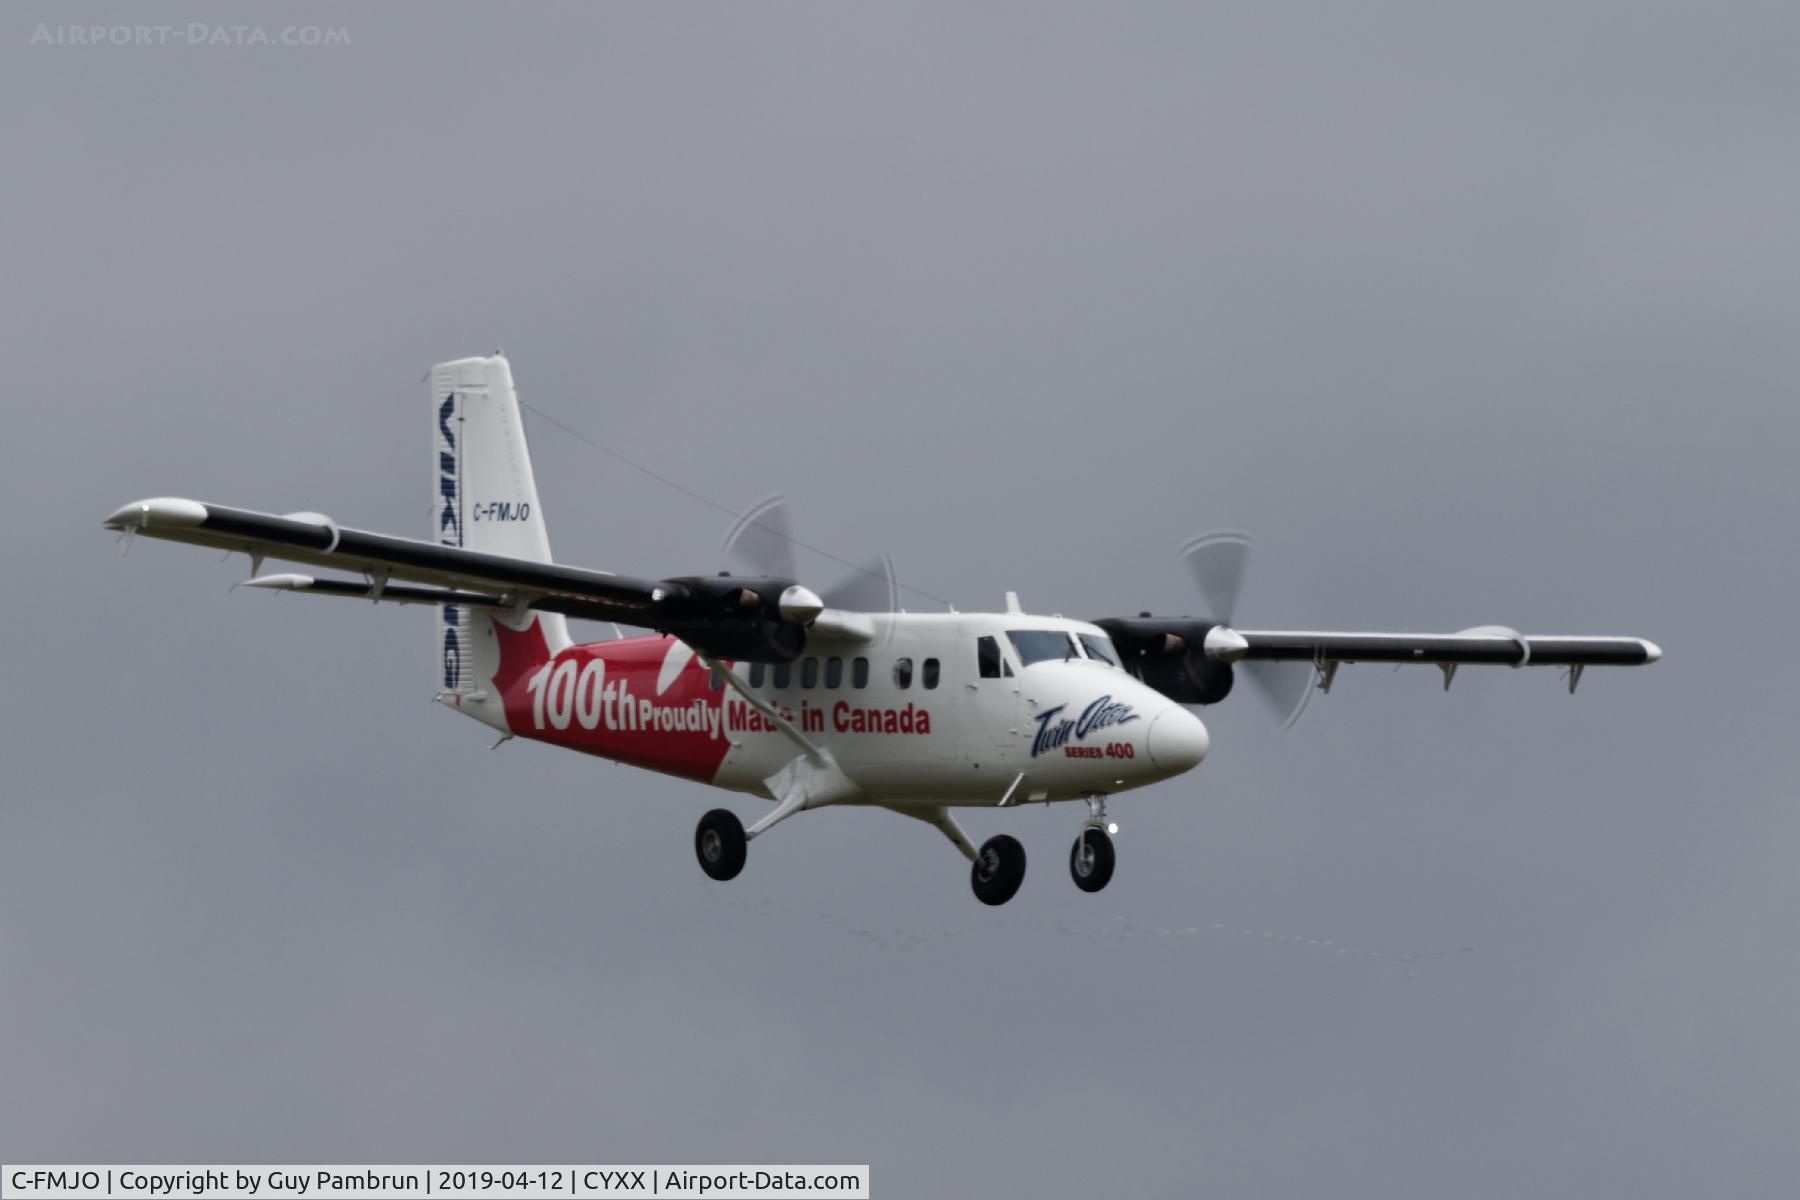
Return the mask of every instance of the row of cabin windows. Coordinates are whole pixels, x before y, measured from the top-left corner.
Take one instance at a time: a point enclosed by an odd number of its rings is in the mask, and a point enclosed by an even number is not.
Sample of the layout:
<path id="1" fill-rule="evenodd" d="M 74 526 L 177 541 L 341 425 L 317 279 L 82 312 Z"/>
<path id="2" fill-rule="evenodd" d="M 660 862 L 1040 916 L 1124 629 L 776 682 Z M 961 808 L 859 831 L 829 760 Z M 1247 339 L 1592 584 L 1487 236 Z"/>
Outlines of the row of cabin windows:
<path id="1" fill-rule="evenodd" d="M 1005 634 L 1023 665 L 1052 660 L 1086 660 L 1120 668 L 1117 651 L 1105 634 L 1074 634 L 1059 630 L 1012 630 Z M 1012 678 L 1015 671 L 997 636 L 981 636 L 976 639 L 977 676 L 983 679 Z M 775 688 L 785 689 L 793 683 L 793 663 L 775 664 L 771 670 L 763 663 L 750 664 L 750 686 L 760 689 L 770 677 Z M 821 659 L 809 657 L 800 660 L 799 687 L 810 689 L 819 686 Z M 834 656 L 824 659 L 824 687 L 838 690 L 843 684 L 843 659 Z M 913 680 L 913 659 L 905 657 L 896 660 L 892 669 L 895 686 L 909 690 Z M 937 688 L 940 675 L 939 659 L 926 657 L 920 667 L 920 682 L 925 689 Z M 868 687 L 869 660 L 859 656 L 851 661 L 853 689 Z M 710 682 L 714 691 L 722 689 L 723 676 L 715 669 Z"/>
<path id="2" fill-rule="evenodd" d="M 778 690 L 793 686 L 795 662 L 774 664 L 751 663 L 748 674 L 750 687 L 760 689 L 767 683 Z M 798 683 L 801 688 L 811 689 L 820 686 L 821 660 L 815 656 L 799 659 Z M 827 689 L 840 689 L 844 682 L 844 659 L 833 656 L 823 659 L 823 686 Z M 913 686 L 914 662 L 910 657 L 900 657 L 893 664 L 892 674 L 895 687 L 904 690 Z M 937 689 L 940 679 L 940 661 L 930 656 L 919 665 L 919 682 L 924 689 Z M 863 690 L 869 683 L 870 664 L 867 658 L 858 656 L 850 661 L 850 687 Z M 723 688 L 723 675 L 716 667 L 710 673 L 710 686 L 715 692 Z"/>

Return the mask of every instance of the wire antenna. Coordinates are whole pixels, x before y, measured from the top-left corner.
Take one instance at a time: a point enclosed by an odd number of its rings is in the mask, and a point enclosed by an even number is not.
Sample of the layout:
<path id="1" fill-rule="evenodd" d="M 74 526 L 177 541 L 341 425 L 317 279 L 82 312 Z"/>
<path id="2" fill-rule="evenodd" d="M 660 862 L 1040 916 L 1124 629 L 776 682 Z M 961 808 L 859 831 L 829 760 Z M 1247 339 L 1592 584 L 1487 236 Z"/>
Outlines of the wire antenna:
<path id="1" fill-rule="evenodd" d="M 607 446 L 535 405 L 519 399 L 520 407 L 541 418 L 564 433 L 625 466 L 697 502 L 735 519 L 740 517 L 740 512 Z M 767 524 L 753 518 L 746 523 L 775 537 L 853 571 L 887 582 L 886 578 L 876 571 L 793 536 L 787 530 Z M 896 581 L 897 586 L 948 608 L 952 602 L 925 589 Z"/>

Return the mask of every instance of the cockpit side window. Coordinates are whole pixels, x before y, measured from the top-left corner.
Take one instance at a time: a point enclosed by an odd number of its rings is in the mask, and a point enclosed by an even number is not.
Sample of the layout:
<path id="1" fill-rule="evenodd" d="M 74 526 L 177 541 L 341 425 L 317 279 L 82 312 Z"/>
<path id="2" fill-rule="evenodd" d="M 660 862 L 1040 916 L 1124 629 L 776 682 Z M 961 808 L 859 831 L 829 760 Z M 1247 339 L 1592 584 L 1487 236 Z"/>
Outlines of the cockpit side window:
<path id="1" fill-rule="evenodd" d="M 1001 678 L 1003 660 L 997 639 L 992 636 L 982 636 L 977 639 L 978 674 L 980 678 Z"/>
<path id="2" fill-rule="evenodd" d="M 1079 639 L 1086 651 L 1088 658 L 1116 667 L 1120 666 L 1116 650 L 1107 636 L 1083 633 L 1078 635 Z"/>
<path id="3" fill-rule="evenodd" d="M 1012 630 L 1007 635 L 1015 648 L 1023 665 L 1029 666 L 1037 662 L 1052 660 L 1060 661 L 1078 657 L 1077 648 L 1070 634 L 1060 630 Z"/>

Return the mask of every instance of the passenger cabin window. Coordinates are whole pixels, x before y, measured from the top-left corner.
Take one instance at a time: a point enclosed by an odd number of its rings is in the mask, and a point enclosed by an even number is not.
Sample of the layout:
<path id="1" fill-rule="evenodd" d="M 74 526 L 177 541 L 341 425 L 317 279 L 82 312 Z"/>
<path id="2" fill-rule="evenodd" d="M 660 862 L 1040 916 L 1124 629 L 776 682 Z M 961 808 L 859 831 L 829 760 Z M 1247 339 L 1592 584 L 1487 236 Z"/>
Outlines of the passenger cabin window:
<path id="1" fill-rule="evenodd" d="M 921 671 L 921 681 L 924 689 L 934 689 L 939 685 L 940 663 L 934 656 L 923 660 Z"/>
<path id="2" fill-rule="evenodd" d="M 903 690 L 910 688 L 912 682 L 913 664 L 910 657 L 903 657 L 896 660 L 893 670 L 893 676 L 896 687 Z"/>
<path id="3" fill-rule="evenodd" d="M 855 657 L 852 663 L 852 687 L 856 689 L 863 689 L 867 687 L 869 678 L 869 660 L 865 657 Z"/>
<path id="4" fill-rule="evenodd" d="M 752 688 L 761 688 L 764 684 L 767 674 L 766 665 L 760 662 L 751 664 L 749 675 L 749 683 Z"/>
<path id="5" fill-rule="evenodd" d="M 1079 638 L 1089 658 L 1116 667 L 1121 667 L 1116 650 L 1107 636 L 1082 633 Z"/>
<path id="6" fill-rule="evenodd" d="M 977 640 L 978 677 L 985 678 L 1001 678 L 1002 658 L 997 638 L 991 636 L 981 636 Z"/>
<path id="7" fill-rule="evenodd" d="M 817 658 L 809 656 L 802 660 L 801 669 L 801 687 L 808 689 L 816 687 L 818 683 L 819 671 L 819 662 Z"/>
<path id="8" fill-rule="evenodd" d="M 842 687 L 843 667 L 843 661 L 841 657 L 833 656 L 826 659 L 825 670 L 825 686 L 829 689 L 836 689 Z"/>
<path id="9" fill-rule="evenodd" d="M 1010 630 L 1007 636 L 1014 646 L 1023 665 L 1029 666 L 1037 662 L 1052 660 L 1065 660 L 1079 656 L 1073 638 L 1067 632 L 1058 630 Z"/>
<path id="10" fill-rule="evenodd" d="M 790 686 L 792 675 L 792 662 L 783 662 L 775 665 L 773 669 L 773 686 L 778 689 L 785 689 Z"/>
<path id="11" fill-rule="evenodd" d="M 709 669 L 709 686 L 710 690 L 717 692 L 722 690 L 724 681 L 721 669 L 715 666 Z"/>

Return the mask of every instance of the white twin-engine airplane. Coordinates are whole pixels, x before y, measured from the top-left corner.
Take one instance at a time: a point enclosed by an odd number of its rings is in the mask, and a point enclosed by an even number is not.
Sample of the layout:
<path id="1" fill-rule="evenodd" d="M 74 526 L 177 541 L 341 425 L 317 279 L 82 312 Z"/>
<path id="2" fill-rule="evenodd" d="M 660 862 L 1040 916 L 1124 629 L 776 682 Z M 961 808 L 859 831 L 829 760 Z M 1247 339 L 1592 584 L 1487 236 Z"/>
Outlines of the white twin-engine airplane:
<path id="1" fill-rule="evenodd" d="M 1566 666 L 1571 692 L 1585 667 L 1643 665 L 1661 657 L 1655 644 L 1631 637 L 1527 637 L 1497 626 L 1447 635 L 1235 630 L 1228 622 L 1247 543 L 1231 535 L 1191 544 L 1187 553 L 1214 619 L 1133 617 L 1088 622 L 1023 613 L 1010 593 L 1005 613 L 859 611 L 848 601 L 834 606 L 791 577 L 791 550 L 773 557 L 788 570 L 747 577 L 722 574 L 647 581 L 553 562 L 508 361 L 500 355 L 442 363 L 430 372 L 436 538 L 418 541 L 346 528 L 318 513 L 269 514 L 167 497 L 123 506 L 104 523 L 116 531 L 245 553 L 253 562 L 248 587 L 436 606 L 437 700 L 498 730 L 775 801 L 748 829 L 723 807 L 702 816 L 694 840 L 701 869 L 715 880 L 730 880 L 744 867 L 747 843 L 794 813 L 830 805 L 880 806 L 934 825 L 971 861 L 972 890 L 984 904 L 1002 905 L 1016 893 L 1026 869 L 1023 846 L 1002 834 L 975 848 L 950 812 L 957 807 L 1007 808 L 1027 803 L 1082 802 L 1087 816 L 1069 857 L 1075 885 L 1095 893 L 1109 882 L 1115 862 L 1106 798 L 1190 771 L 1207 755 L 1210 735 L 1188 706 L 1219 702 L 1232 689 L 1235 665 L 1282 707 L 1329 687 L 1342 662 L 1430 663 L 1441 668 L 1446 689 L 1459 664 Z M 576 644 L 569 618 L 642 627 L 647 635 Z M 257 573 L 268 558 L 340 570 L 357 579 Z"/>

